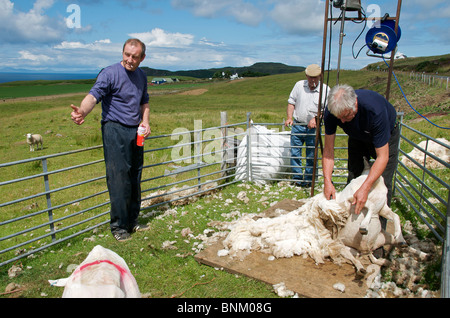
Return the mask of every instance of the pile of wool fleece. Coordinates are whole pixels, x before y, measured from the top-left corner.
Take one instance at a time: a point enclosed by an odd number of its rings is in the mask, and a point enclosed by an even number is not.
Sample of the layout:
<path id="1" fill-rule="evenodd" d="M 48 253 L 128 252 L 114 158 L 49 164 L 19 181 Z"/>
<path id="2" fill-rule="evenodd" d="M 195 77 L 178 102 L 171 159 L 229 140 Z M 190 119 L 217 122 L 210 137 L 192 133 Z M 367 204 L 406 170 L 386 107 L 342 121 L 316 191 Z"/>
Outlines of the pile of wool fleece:
<path id="1" fill-rule="evenodd" d="M 332 220 L 337 224 L 343 224 L 348 216 L 348 212 L 333 200 L 326 200 L 322 192 L 309 199 L 306 199 L 301 207 L 291 212 L 280 211 L 276 217 L 259 217 L 252 214 L 244 215 L 232 225 L 230 232 L 223 242 L 225 248 L 230 252 L 220 254 L 235 255 L 240 251 L 247 251 L 258 250 L 272 255 L 278 258 L 287 258 L 297 255 L 309 255 L 317 264 L 323 263 L 325 258 L 338 255 L 338 248 L 342 246 L 333 239 L 332 231 L 325 226 L 324 220 Z"/>

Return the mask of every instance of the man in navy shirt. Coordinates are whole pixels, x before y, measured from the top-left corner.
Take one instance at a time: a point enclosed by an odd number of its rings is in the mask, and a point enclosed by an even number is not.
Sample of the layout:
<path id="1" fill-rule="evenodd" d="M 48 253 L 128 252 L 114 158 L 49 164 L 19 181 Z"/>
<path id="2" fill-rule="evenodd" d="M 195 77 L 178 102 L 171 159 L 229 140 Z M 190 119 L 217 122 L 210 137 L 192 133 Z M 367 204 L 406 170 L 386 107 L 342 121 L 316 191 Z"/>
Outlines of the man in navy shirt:
<path id="1" fill-rule="evenodd" d="M 145 58 L 145 44 L 137 39 L 129 39 L 124 44 L 122 61 L 106 68 L 101 71 L 94 85 L 79 107 L 72 105 L 72 120 L 79 125 L 83 124 L 86 116 L 90 113 L 97 103 L 102 102 L 102 118 L 101 122 L 106 171 L 106 178 L 111 204 L 110 214 L 111 218 L 110 228 L 113 235 L 120 242 L 131 238 L 130 233 L 148 228 L 147 226 L 138 224 L 138 216 L 140 211 L 141 197 L 141 189 L 140 185 L 143 163 L 143 147 L 136 146 L 137 130 L 139 126 L 143 126 L 145 130 L 144 138 L 151 134 L 149 122 L 149 96 L 147 90 L 147 78 L 144 72 L 138 68 L 140 64 Z"/>
<path id="2" fill-rule="evenodd" d="M 397 166 L 399 138 L 399 130 L 396 123 L 397 114 L 395 109 L 384 97 L 377 93 L 369 90 L 355 90 L 347 85 L 337 85 L 331 90 L 327 107 L 324 113 L 325 137 L 323 159 L 324 187 L 324 195 L 328 198 L 335 198 L 336 191 L 331 179 L 334 165 L 334 146 L 337 126 L 341 127 L 348 136 L 348 182 L 362 174 L 364 167 L 364 157 L 368 159 L 375 158 L 367 178 L 359 190 L 355 192 L 354 197 L 355 213 L 359 214 L 367 200 L 368 194 L 373 184 L 379 177 L 383 176 L 385 184 L 388 189 L 387 201 L 389 206 L 392 196 L 392 179 Z"/>

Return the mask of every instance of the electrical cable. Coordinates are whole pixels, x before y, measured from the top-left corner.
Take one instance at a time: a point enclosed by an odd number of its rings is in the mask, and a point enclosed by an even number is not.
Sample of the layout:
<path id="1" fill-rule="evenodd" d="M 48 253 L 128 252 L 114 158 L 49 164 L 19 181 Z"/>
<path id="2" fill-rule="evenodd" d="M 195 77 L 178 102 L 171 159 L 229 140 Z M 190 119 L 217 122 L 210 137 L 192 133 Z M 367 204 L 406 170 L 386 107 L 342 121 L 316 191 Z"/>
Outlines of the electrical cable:
<path id="1" fill-rule="evenodd" d="M 444 129 L 450 129 L 449 127 L 443 127 L 436 124 L 431 121 L 420 113 L 411 105 L 406 96 L 395 74 L 393 70 L 392 73 L 393 74 L 398 86 L 404 97 L 408 105 L 419 115 L 433 125 L 439 128 Z M 388 67 L 389 69 L 389 66 L 384 57 L 384 55 L 382 56 L 383 60 Z"/>
<path id="2" fill-rule="evenodd" d="M 359 22 L 353 21 L 355 23 L 360 23 L 364 22 L 364 26 L 362 30 L 355 40 L 352 45 L 352 54 L 354 59 L 357 59 L 360 53 L 365 46 L 366 48 L 366 43 L 365 45 L 361 47 L 356 56 L 354 54 L 354 47 L 357 41 L 365 30 L 367 26 L 367 17 L 365 12 L 363 8 L 361 8 L 361 13 L 363 17 L 363 20 Z"/>

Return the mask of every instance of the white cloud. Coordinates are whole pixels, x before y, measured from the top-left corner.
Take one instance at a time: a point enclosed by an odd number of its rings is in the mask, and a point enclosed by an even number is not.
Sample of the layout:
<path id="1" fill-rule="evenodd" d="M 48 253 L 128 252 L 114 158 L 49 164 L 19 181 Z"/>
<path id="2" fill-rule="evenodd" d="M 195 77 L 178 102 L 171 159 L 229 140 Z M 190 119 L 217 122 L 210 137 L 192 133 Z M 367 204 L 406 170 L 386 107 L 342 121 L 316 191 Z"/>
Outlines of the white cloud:
<path id="1" fill-rule="evenodd" d="M 323 1 L 319 0 L 276 0 L 273 9 L 270 13 L 271 18 L 284 30 L 292 34 L 313 35 L 323 31 L 324 9 L 325 6 Z"/>
<path id="2" fill-rule="evenodd" d="M 65 31 L 65 26 L 63 20 L 52 19 L 45 15 L 45 11 L 53 6 L 54 0 L 36 0 L 32 8 L 27 12 L 22 12 L 14 9 L 14 3 L 9 0 L 0 0 L 0 40 L 4 43 L 45 43 L 58 41 L 63 38 Z"/>
<path id="3" fill-rule="evenodd" d="M 99 40 L 92 43 L 84 43 L 76 41 L 77 42 L 64 41 L 59 44 L 54 46 L 55 49 L 61 49 L 65 50 L 76 49 L 99 50 L 98 51 L 107 49 L 111 50 L 111 45 L 112 43 L 110 39 L 105 39 L 103 40 Z M 116 46 L 115 45 L 116 49 L 118 48 L 117 44 Z"/>
<path id="4" fill-rule="evenodd" d="M 172 0 L 171 3 L 174 8 L 182 10 L 187 10 L 193 13 L 195 16 L 209 18 L 226 17 L 231 18 L 240 23 L 252 26 L 256 26 L 263 21 L 264 14 L 256 5 L 244 0 L 223 0 L 219 1 L 215 0 Z"/>
<path id="5" fill-rule="evenodd" d="M 137 38 L 144 42 L 147 46 L 152 47 L 167 47 L 180 48 L 188 46 L 192 44 L 194 39 L 194 36 L 190 34 L 174 33 L 169 33 L 159 28 L 155 28 L 149 32 L 139 33 L 135 33 L 129 34 L 129 36 Z"/>
<path id="6" fill-rule="evenodd" d="M 212 18 L 217 16 L 224 8 L 232 4 L 235 1 L 225 0 L 221 1 L 209 0 L 172 0 L 171 3 L 174 8 L 179 9 L 187 10 L 191 11 L 194 15 L 202 17 Z"/>
<path id="7" fill-rule="evenodd" d="M 257 26 L 262 22 L 264 18 L 264 14 L 257 8 L 253 4 L 245 3 L 238 3 L 235 5 L 230 7 L 228 11 L 236 20 L 237 22 L 248 25 L 253 26 Z"/>
<path id="8" fill-rule="evenodd" d="M 32 62 L 34 64 L 45 64 L 53 60 L 53 58 L 43 54 L 34 54 L 28 51 L 24 50 L 20 51 L 19 50 L 20 57 L 19 59 L 23 60 L 27 60 Z"/>
<path id="9" fill-rule="evenodd" d="M 214 47 L 222 47 L 226 46 L 224 42 L 213 42 L 204 37 L 201 40 L 200 38 L 199 44 Z"/>

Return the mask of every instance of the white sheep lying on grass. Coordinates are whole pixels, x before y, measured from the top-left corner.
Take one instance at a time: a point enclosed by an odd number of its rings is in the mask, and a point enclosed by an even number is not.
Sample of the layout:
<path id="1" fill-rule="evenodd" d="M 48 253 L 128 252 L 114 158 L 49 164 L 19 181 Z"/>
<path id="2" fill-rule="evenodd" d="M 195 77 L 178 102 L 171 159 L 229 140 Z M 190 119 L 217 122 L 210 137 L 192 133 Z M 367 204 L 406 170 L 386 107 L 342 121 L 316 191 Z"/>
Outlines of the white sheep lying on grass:
<path id="1" fill-rule="evenodd" d="M 418 147 L 425 149 L 446 163 L 450 163 L 450 142 L 444 138 L 437 138 L 437 141 L 443 144 L 438 143 L 432 140 L 425 140 L 419 143 Z M 425 166 L 430 169 L 446 169 L 445 165 L 442 164 L 425 153 L 417 148 L 414 148 L 408 155 L 420 165 Z M 402 156 L 401 161 L 404 164 L 408 167 L 413 168 L 417 168 L 417 165 L 406 156 Z M 447 145 L 447 147 L 443 146 L 442 144 Z M 426 163 L 424 162 L 426 157 Z"/>
<path id="2" fill-rule="evenodd" d="M 30 147 L 30 151 L 34 151 L 34 147 L 36 144 L 36 148 L 39 149 L 39 143 L 41 146 L 41 151 L 43 148 L 43 139 L 41 135 L 37 134 L 33 134 L 29 133 L 28 135 L 27 133 L 27 143 L 28 143 Z"/>

